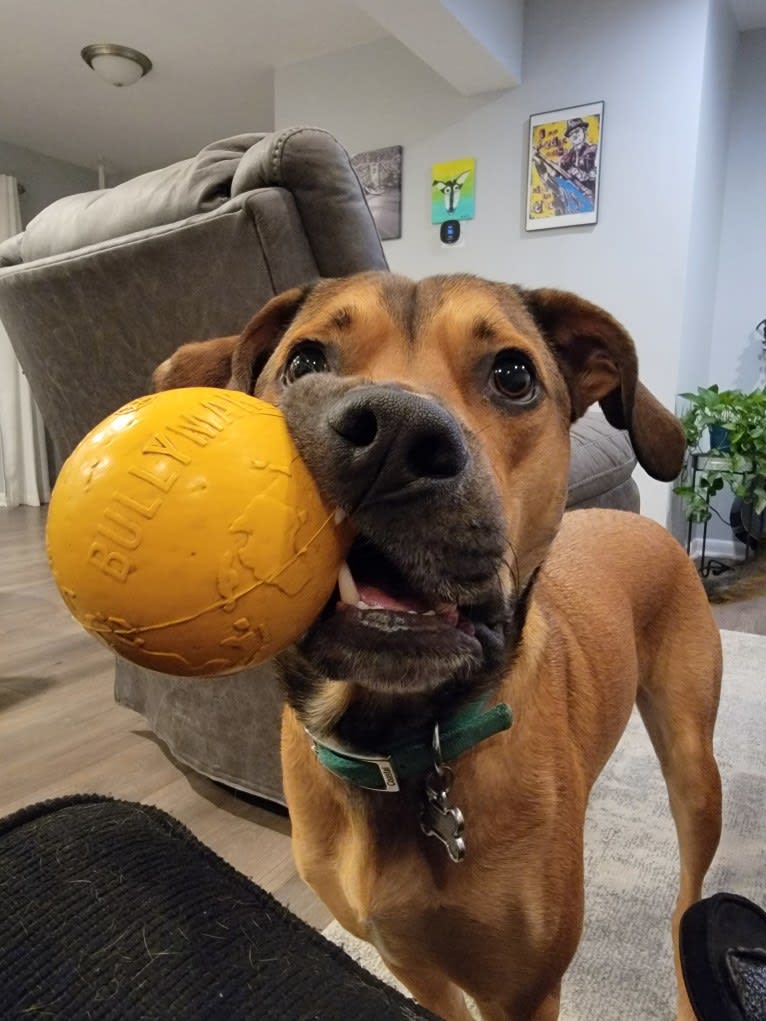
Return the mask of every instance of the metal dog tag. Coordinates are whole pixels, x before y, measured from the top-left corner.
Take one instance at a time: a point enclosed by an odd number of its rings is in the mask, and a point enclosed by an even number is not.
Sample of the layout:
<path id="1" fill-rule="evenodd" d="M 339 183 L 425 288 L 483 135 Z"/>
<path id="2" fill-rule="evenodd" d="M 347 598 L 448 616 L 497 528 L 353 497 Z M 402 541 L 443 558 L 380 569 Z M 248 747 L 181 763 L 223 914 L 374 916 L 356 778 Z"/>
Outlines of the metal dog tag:
<path id="1" fill-rule="evenodd" d="M 449 806 L 446 801 L 446 794 L 435 794 L 428 785 L 426 789 L 426 800 L 421 811 L 421 827 L 424 835 L 436 837 L 445 847 L 451 860 L 457 863 L 462 861 L 465 857 L 466 847 L 463 837 L 464 827 L 464 818 L 459 808 L 455 806 Z"/>
<path id="2" fill-rule="evenodd" d="M 451 860 L 458 863 L 464 859 L 466 851 L 464 837 L 464 816 L 457 806 L 449 804 L 448 797 L 452 782 L 452 770 L 443 763 L 440 745 L 438 723 L 434 729 L 433 747 L 434 751 L 434 771 L 430 775 L 426 783 L 424 803 L 421 810 L 420 823 L 422 831 L 426 836 L 432 836 L 439 840 L 445 847 Z"/>

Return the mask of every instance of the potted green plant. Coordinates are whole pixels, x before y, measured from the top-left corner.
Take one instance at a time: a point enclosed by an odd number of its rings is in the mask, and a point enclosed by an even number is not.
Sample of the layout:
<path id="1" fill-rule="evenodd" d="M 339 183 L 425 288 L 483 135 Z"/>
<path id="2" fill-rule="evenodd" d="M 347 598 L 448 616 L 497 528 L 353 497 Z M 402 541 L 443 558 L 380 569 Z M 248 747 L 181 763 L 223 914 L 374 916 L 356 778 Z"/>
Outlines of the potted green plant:
<path id="1" fill-rule="evenodd" d="M 681 417 L 686 436 L 690 458 L 681 483 L 673 490 L 686 502 L 686 517 L 692 522 L 706 522 L 712 515 L 711 499 L 727 485 L 757 517 L 766 511 L 766 386 L 748 393 L 738 390 L 720 390 L 717 384 L 707 388 L 698 388 L 696 393 L 685 393 L 680 395 L 689 405 Z M 692 455 L 705 455 L 697 458 L 697 475 L 696 486 L 691 485 L 690 467 Z M 703 438 L 707 432 L 710 437 L 710 449 L 703 449 Z"/>

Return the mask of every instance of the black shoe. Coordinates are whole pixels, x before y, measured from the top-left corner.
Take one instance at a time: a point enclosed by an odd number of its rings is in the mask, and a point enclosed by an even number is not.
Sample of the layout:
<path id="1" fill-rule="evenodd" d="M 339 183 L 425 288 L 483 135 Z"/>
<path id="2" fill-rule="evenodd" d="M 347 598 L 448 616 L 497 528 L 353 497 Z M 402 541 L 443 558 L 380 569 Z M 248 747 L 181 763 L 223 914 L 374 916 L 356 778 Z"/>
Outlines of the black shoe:
<path id="1" fill-rule="evenodd" d="M 766 912 L 745 898 L 732 894 L 720 893 L 692 905 L 683 915 L 680 925 L 680 957 L 687 993 L 699 1021 L 766 1021 Z"/>

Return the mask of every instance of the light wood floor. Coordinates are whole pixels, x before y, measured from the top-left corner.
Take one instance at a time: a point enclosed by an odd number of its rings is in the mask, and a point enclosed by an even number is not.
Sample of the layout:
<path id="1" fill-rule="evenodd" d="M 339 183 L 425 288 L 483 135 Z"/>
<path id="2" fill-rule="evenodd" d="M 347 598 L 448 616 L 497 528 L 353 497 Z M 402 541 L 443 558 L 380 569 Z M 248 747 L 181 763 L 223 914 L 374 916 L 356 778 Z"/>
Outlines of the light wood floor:
<path id="1" fill-rule="evenodd" d="M 212 782 L 176 762 L 139 715 L 114 703 L 112 695 L 113 660 L 111 654 L 86 634 L 69 616 L 50 576 L 44 549 L 44 510 L 21 508 L 10 511 L 0 509 L 0 817 L 30 803 L 65 794 L 95 792 L 156 805 L 182 821 L 206 844 L 318 929 L 330 922 L 330 914 L 298 878 L 291 857 L 287 815 Z M 714 608 L 720 627 L 766 633 L 766 596 Z"/>
<path id="2" fill-rule="evenodd" d="M 766 591 L 748 598 L 726 603 L 713 604 L 712 610 L 719 628 L 747 632 L 766 636 Z"/>
<path id="3" fill-rule="evenodd" d="M 285 813 L 214 783 L 175 761 L 162 743 L 151 734 L 141 716 L 113 702 L 113 656 L 72 621 L 49 574 L 44 548 L 44 511 L 32 508 L 0 509 L 0 818 L 25 805 L 60 795 L 93 792 L 155 805 L 179 819 L 202 841 L 311 924 L 321 929 L 331 921 L 330 914 L 298 877 L 291 857 L 289 821 Z"/>

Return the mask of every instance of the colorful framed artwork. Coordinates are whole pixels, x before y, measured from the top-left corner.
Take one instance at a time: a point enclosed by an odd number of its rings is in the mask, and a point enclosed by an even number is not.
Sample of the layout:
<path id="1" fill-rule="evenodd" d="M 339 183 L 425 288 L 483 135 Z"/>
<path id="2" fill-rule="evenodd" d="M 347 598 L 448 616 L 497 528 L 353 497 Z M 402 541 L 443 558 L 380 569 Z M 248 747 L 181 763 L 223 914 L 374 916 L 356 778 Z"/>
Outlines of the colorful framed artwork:
<path id="1" fill-rule="evenodd" d="M 526 227 L 528 231 L 596 223 L 598 215 L 600 160 L 603 138 L 604 102 L 598 102 L 534 115 L 530 117 L 526 213 Z"/>
<path id="2" fill-rule="evenodd" d="M 439 224 L 451 220 L 469 220 L 475 217 L 475 184 L 476 162 L 474 158 L 462 158 L 432 165 L 431 211 L 433 224 Z"/>
<path id="3" fill-rule="evenodd" d="M 401 239 L 402 146 L 390 146 L 384 148 L 360 153 L 350 159 L 360 181 L 381 240 Z"/>

